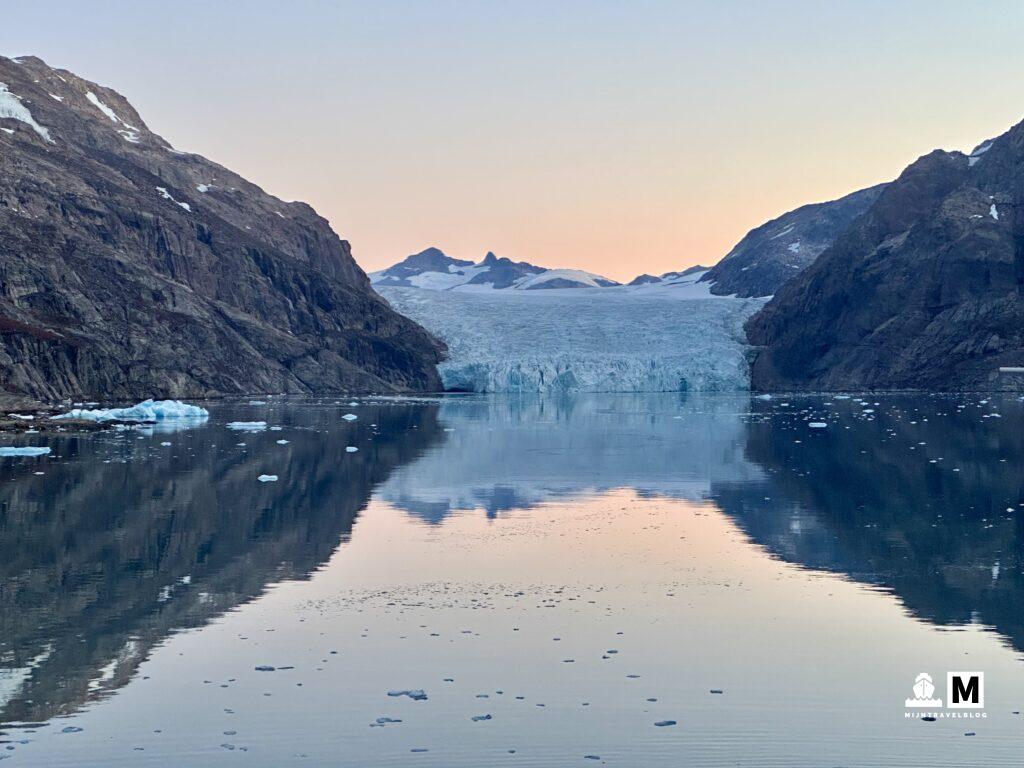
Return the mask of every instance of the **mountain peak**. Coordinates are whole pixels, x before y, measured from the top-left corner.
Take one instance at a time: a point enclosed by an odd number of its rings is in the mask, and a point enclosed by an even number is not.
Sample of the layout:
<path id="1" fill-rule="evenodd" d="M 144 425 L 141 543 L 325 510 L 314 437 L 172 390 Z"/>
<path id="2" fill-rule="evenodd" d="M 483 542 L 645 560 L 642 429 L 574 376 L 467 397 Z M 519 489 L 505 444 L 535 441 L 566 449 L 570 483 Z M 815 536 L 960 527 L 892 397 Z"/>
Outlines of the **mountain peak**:
<path id="1" fill-rule="evenodd" d="M 309 206 L 285 203 L 233 172 L 198 155 L 179 152 L 149 129 L 129 102 L 118 92 L 28 57 L 0 59 L 0 249 L 7 289 L 0 298 L 0 317 L 9 330 L 0 336 L 0 389 L 46 399 L 83 396 L 114 398 L 185 397 L 246 392 L 408 391 L 436 388 L 439 346 L 423 329 L 396 313 L 373 292 L 345 242 Z"/>

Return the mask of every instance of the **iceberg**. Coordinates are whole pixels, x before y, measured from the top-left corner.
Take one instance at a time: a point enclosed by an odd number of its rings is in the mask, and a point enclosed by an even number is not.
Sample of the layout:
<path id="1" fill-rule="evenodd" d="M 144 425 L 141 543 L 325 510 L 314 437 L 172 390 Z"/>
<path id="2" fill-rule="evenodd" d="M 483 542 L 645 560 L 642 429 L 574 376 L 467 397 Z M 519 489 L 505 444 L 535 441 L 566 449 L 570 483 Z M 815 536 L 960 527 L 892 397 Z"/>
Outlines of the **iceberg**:
<path id="1" fill-rule="evenodd" d="M 208 419 L 209 413 L 206 409 L 174 400 L 159 400 L 148 399 L 130 407 L 105 409 L 93 409 L 77 408 L 52 418 L 57 419 L 79 419 L 100 422 L 116 420 L 130 422 L 153 423 L 162 421 Z"/>
<path id="2" fill-rule="evenodd" d="M 30 457 L 48 455 L 51 451 L 51 447 L 0 447 L 0 457 L 7 457 L 28 456 Z"/>
<path id="3" fill-rule="evenodd" d="M 238 431 L 257 432 L 266 430 L 267 426 L 266 421 L 236 421 L 226 424 L 227 428 Z"/>
<path id="4" fill-rule="evenodd" d="M 748 347 L 742 325 L 766 300 L 693 294 L 692 286 L 619 287 L 524 291 L 442 291 L 377 285 L 376 289 L 401 313 L 411 317 L 447 343 L 450 355 L 438 368 L 447 390 L 477 392 L 635 392 L 734 391 L 748 389 Z"/>

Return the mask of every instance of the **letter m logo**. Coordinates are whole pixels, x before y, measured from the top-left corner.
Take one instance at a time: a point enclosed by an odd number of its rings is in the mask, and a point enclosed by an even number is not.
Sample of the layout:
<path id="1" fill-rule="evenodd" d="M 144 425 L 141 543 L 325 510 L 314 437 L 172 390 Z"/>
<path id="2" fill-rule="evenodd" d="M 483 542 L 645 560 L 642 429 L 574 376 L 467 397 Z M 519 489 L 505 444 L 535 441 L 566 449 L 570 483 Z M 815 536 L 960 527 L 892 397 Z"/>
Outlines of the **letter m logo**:
<path id="1" fill-rule="evenodd" d="M 984 707 L 984 672 L 947 672 L 947 707 L 953 709 L 980 709 Z"/>

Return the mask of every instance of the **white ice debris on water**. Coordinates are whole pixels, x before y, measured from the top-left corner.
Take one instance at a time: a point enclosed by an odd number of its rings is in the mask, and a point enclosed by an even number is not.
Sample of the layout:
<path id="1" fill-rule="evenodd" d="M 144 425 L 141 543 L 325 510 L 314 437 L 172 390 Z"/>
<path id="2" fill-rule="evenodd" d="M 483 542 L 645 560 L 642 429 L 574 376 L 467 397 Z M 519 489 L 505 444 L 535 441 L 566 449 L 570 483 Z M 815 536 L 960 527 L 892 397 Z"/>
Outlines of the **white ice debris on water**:
<path id="1" fill-rule="evenodd" d="M 0 447 L 0 457 L 11 457 L 26 456 L 30 457 L 46 455 L 51 452 L 51 448 L 47 447 Z"/>
<path id="2" fill-rule="evenodd" d="M 358 448 L 354 446 L 347 446 L 345 450 L 346 450 L 347 453 L 353 453 L 358 452 Z"/>
<path id="3" fill-rule="evenodd" d="M 788 245 L 788 250 L 793 253 L 799 253 L 801 248 L 800 242 L 796 241 Z"/>
<path id="4" fill-rule="evenodd" d="M 257 479 L 258 481 L 263 483 L 268 482 L 274 482 L 278 481 L 278 475 L 261 474 Z"/>
<path id="5" fill-rule="evenodd" d="M 168 191 L 166 188 L 157 186 L 155 189 L 161 196 L 161 197 L 174 203 L 181 207 L 185 210 L 190 212 L 192 207 L 187 203 L 177 201 Z"/>
<path id="6" fill-rule="evenodd" d="M 204 184 L 200 184 L 196 186 L 197 191 L 201 193 L 207 193 L 211 189 L 212 185 Z"/>
<path id="7" fill-rule="evenodd" d="M 358 417 L 354 414 L 349 413 L 342 416 L 342 420 L 343 419 L 347 421 L 353 421 L 357 420 Z"/>
<path id="8" fill-rule="evenodd" d="M 254 432 L 266 430 L 267 425 L 265 421 L 235 421 L 227 424 L 227 428 L 238 431 Z"/>
<path id="9" fill-rule="evenodd" d="M 990 207 L 990 212 L 989 210 L 990 215 L 993 219 L 998 221 L 999 215 L 995 204 L 993 203 Z"/>
<path id="10" fill-rule="evenodd" d="M 29 126 L 41 137 L 49 143 L 54 143 L 48 130 L 35 121 L 31 113 L 22 103 L 20 97 L 10 91 L 5 83 L 0 82 L 0 119 L 7 118 L 17 120 Z M 10 129 L 6 129 L 10 133 L 14 133 Z"/>
<path id="11" fill-rule="evenodd" d="M 827 428 L 827 422 L 809 422 L 807 427 L 818 429 Z"/>
<path id="12" fill-rule="evenodd" d="M 375 286 L 399 312 L 413 318 L 447 343 L 450 356 L 438 366 L 446 389 L 476 392 L 541 392 L 548 391 L 639 392 L 696 390 L 711 391 L 741 390 L 748 386 L 747 346 L 743 324 L 766 300 L 712 296 L 705 284 L 666 285 L 546 290 L 435 291 L 423 289 Z"/>
<path id="13" fill-rule="evenodd" d="M 105 409 L 93 409 L 77 408 L 52 418 L 57 419 L 81 419 L 99 422 L 116 420 L 117 421 L 152 423 L 165 421 L 207 419 L 210 413 L 204 408 L 173 400 L 159 400 L 148 399 L 130 407 Z"/>

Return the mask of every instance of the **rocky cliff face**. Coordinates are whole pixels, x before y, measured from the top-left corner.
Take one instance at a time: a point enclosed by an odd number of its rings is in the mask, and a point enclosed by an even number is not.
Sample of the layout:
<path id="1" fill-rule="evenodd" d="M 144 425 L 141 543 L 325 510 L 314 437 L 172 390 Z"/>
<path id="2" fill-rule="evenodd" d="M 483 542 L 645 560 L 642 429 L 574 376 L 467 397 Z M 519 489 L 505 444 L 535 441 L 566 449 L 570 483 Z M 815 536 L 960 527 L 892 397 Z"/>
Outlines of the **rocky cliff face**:
<path id="1" fill-rule="evenodd" d="M 858 191 L 837 200 L 803 206 L 768 222 L 751 231 L 718 263 L 703 276 L 703 281 L 712 282 L 711 291 L 717 295 L 735 295 L 746 298 L 772 295 L 784 284 L 811 264 L 851 223 L 874 203 L 885 185 L 879 185 Z"/>
<path id="2" fill-rule="evenodd" d="M 1020 124 L 1002 136 L 977 148 L 971 155 L 935 151 L 913 163 L 813 265 L 782 288 L 765 308 L 747 323 L 750 342 L 762 348 L 752 368 L 752 385 L 759 389 L 819 389 L 914 388 L 940 390 L 1024 388 L 1024 376 L 998 373 L 1001 366 L 1024 366 L 1024 218 L 1019 204 L 1024 198 L 1024 128 Z"/>
<path id="3" fill-rule="evenodd" d="M 352 259 L 349 247 L 309 205 L 281 201 L 232 172 L 200 156 L 177 151 L 150 130 L 122 95 L 32 58 L 0 59 L 0 390 L 43 398 L 86 397 L 199 396 L 241 392 L 429 391 L 441 387 L 435 368 L 444 348 L 417 325 L 396 313 L 371 290 L 367 277 Z"/>

